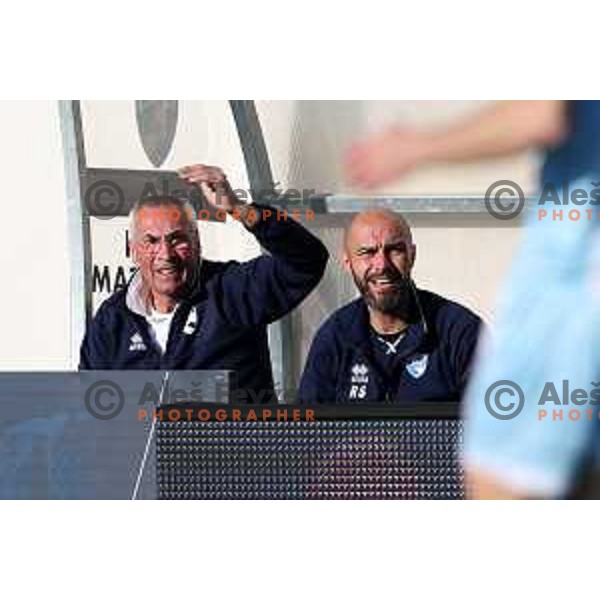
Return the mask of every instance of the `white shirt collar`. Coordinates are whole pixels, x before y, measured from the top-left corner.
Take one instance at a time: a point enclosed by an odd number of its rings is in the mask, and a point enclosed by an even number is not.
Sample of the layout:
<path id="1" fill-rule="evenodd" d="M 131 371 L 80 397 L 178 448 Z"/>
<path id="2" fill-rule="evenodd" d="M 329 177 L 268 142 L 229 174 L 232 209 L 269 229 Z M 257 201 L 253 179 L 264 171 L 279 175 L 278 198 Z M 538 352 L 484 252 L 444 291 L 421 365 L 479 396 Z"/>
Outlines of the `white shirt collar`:
<path id="1" fill-rule="evenodd" d="M 149 316 L 149 311 L 148 294 L 143 283 L 141 272 L 137 271 L 129 283 L 126 294 L 126 305 L 131 311 L 144 317 Z"/>

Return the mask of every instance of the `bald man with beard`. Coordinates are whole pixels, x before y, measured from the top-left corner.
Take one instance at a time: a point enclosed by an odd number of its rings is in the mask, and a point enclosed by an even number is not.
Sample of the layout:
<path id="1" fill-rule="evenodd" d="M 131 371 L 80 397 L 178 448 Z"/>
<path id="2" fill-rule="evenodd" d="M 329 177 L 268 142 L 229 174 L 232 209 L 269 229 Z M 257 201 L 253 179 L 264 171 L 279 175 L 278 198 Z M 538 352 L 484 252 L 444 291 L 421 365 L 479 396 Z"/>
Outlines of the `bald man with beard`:
<path id="1" fill-rule="evenodd" d="M 382 209 L 358 213 L 345 233 L 343 262 L 353 278 L 361 297 L 338 310 L 322 325 L 313 340 L 299 389 L 299 401 L 306 404 L 413 404 L 423 401 L 450 401 L 459 399 L 466 385 L 481 323 L 480 318 L 468 309 L 436 294 L 417 288 L 411 277 L 417 251 L 409 226 L 402 216 Z"/>

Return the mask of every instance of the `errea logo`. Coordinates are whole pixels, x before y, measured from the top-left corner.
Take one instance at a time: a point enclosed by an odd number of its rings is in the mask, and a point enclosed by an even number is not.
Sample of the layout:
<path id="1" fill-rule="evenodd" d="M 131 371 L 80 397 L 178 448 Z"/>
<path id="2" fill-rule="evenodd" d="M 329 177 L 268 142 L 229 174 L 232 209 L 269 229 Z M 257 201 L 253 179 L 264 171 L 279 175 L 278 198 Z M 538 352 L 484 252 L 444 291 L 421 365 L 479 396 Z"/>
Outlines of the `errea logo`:
<path id="1" fill-rule="evenodd" d="M 141 351 L 146 351 L 147 348 L 140 333 L 136 331 L 130 339 L 129 352 Z"/>
<path id="2" fill-rule="evenodd" d="M 356 363 L 351 370 L 351 385 L 349 393 L 349 399 L 364 399 L 367 394 L 367 388 L 369 380 L 369 368 L 363 363 Z"/>
<path id="3" fill-rule="evenodd" d="M 352 374 L 351 383 L 368 383 L 368 368 L 365 364 L 359 363 L 352 366 Z"/>

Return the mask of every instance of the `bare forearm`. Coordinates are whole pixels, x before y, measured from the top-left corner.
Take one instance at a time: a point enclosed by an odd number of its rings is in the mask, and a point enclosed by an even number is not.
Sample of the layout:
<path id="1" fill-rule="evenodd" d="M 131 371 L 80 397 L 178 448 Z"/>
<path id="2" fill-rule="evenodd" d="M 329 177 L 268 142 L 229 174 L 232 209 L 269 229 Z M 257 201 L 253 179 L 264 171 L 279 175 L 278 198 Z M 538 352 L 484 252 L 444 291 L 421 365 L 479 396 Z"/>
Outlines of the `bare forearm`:
<path id="1" fill-rule="evenodd" d="M 348 150 L 344 158 L 344 164 L 349 181 L 359 187 L 370 189 L 390 183 L 420 166 L 439 162 L 444 163 L 459 161 L 477 160 L 505 155 L 529 148 L 551 146 L 558 143 L 568 132 L 564 101 L 504 101 L 488 107 L 476 115 L 446 128 L 428 132 L 400 127 L 391 128 L 369 138 L 355 143 Z"/>
<path id="2" fill-rule="evenodd" d="M 534 147 L 543 147 L 555 145 L 563 139 L 567 131 L 565 108 L 565 101 L 504 101 L 493 106 L 467 121 L 442 131 L 426 135 L 425 145 L 427 158 L 431 161 L 458 161 L 478 158 L 499 156 Z"/>

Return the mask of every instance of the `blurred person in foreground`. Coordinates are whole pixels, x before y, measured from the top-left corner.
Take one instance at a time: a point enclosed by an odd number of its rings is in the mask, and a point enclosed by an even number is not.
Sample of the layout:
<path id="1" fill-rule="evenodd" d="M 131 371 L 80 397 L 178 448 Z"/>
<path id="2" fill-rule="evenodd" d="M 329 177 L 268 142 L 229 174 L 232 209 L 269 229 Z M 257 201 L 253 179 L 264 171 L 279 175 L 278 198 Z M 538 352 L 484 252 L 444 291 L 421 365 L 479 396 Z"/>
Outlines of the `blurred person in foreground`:
<path id="1" fill-rule="evenodd" d="M 581 464 L 592 457 L 600 439 L 597 418 L 562 419 L 540 420 L 539 408 L 570 410 L 574 405 L 538 405 L 545 383 L 568 381 L 572 389 L 588 390 L 600 377 L 600 320 L 598 220 L 563 221 L 541 220 L 530 213 L 522 244 L 500 296 L 495 327 L 484 344 L 466 398 L 466 429 L 464 461 L 470 498 L 494 498 L 565 497 L 572 493 Z M 356 185 L 369 189 L 386 184 L 422 164 L 491 158 L 530 148 L 541 148 L 545 153 L 539 189 L 551 184 L 559 191 L 564 183 L 588 190 L 600 181 L 600 101 L 509 101 L 501 102 L 456 125 L 430 133 L 396 127 L 356 143 L 345 156 L 346 175 Z"/>

